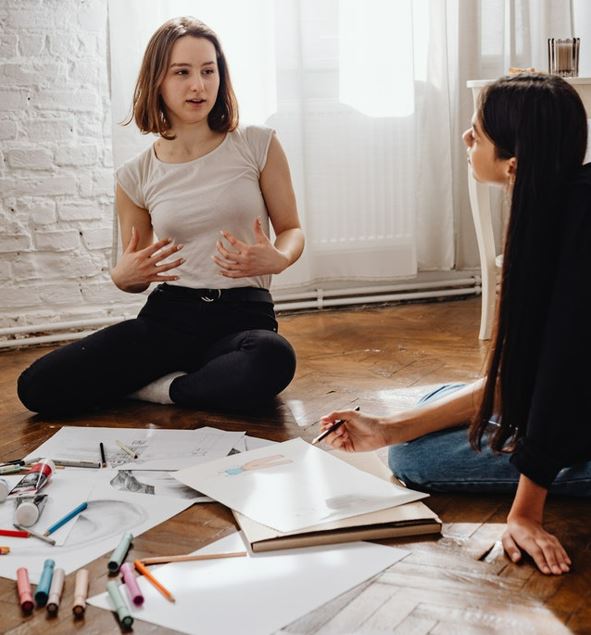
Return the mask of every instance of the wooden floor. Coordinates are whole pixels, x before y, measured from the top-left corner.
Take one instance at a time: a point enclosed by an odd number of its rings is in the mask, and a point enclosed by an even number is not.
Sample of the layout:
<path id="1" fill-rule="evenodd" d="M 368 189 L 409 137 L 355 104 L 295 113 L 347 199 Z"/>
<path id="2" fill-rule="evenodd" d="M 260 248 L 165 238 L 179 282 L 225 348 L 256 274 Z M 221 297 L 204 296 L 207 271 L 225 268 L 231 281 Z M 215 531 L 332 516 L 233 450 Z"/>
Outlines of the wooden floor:
<path id="1" fill-rule="evenodd" d="M 46 421 L 27 412 L 16 399 L 15 382 L 20 371 L 47 349 L 30 349 L 0 354 L 0 459 L 15 458 L 36 447 L 64 424 L 140 427 L 147 422 L 157 426 L 188 429 L 210 425 L 278 440 L 301 436 L 309 441 L 317 432 L 316 420 L 331 409 L 359 405 L 368 413 L 382 414 L 412 404 L 426 387 L 443 382 L 471 380 L 479 375 L 486 348 L 477 340 L 480 298 L 452 302 L 318 312 L 281 317 L 281 332 L 292 342 L 298 354 L 298 373 L 292 385 L 267 410 L 244 417 L 191 411 L 174 407 L 125 402 L 110 411 L 74 420 Z M 441 538 L 390 541 L 409 550 L 411 554 L 372 580 L 284 628 L 281 633 L 300 634 L 356 633 L 368 635 L 383 633 L 461 635 L 492 633 L 519 634 L 591 633 L 591 544 L 589 528 L 591 516 L 588 503 L 551 499 L 547 513 L 547 527 L 561 538 L 575 563 L 572 573 L 558 578 L 540 575 L 531 564 L 513 565 L 504 557 L 498 543 L 510 502 L 509 497 L 437 495 L 425 501 L 445 521 Z M 120 632 L 112 614 L 89 606 L 84 622 L 73 622 L 71 614 L 73 575 L 67 577 L 63 608 L 57 618 L 49 620 L 40 609 L 26 619 L 19 613 L 14 582 L 0 578 L 0 632 L 15 635 L 50 632 L 54 635 L 77 632 L 99 634 Z M 132 558 L 161 553 L 162 544 L 174 544 L 179 554 L 194 550 L 235 530 L 230 513 L 220 505 L 196 505 L 136 539 Z M 104 590 L 107 580 L 106 556 L 91 563 L 91 596 Z M 136 621 L 133 632 L 162 634 L 174 632 Z"/>

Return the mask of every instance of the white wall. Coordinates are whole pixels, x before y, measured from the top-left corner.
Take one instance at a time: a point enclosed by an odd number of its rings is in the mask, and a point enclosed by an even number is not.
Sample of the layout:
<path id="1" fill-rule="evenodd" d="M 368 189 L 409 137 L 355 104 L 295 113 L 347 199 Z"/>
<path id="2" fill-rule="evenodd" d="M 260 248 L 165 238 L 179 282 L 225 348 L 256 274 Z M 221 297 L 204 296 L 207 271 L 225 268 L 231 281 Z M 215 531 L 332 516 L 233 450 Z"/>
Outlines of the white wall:
<path id="1" fill-rule="evenodd" d="M 111 155 L 111 127 L 107 53 L 107 0 L 3 0 L 0 9 L 0 327 L 121 314 L 135 298 L 116 290 L 108 274 L 111 249 L 114 182 Z"/>

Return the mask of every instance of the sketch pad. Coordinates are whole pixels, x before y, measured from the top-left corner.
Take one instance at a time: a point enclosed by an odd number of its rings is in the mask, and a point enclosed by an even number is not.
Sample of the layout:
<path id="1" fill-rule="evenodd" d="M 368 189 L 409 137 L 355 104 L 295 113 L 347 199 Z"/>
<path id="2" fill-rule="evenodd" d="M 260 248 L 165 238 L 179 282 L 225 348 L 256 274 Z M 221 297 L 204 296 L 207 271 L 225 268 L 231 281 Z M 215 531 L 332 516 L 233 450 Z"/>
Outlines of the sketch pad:
<path id="1" fill-rule="evenodd" d="M 238 512 L 232 512 L 253 552 L 257 552 L 350 542 L 359 540 L 382 539 L 414 535 L 437 534 L 441 532 L 441 522 L 437 515 L 421 502 L 412 502 L 403 505 L 315 526 L 299 531 L 282 533 L 258 523 Z M 388 481 L 395 482 L 394 477 L 374 452 L 356 453 L 347 453 L 335 451 L 333 455 L 365 471 Z"/>
<path id="2" fill-rule="evenodd" d="M 369 474 L 298 438 L 292 440 L 187 468 L 173 474 L 178 480 L 257 522 L 281 532 L 291 532 L 314 526 L 393 507 L 424 498 L 426 494 L 407 489 Z"/>

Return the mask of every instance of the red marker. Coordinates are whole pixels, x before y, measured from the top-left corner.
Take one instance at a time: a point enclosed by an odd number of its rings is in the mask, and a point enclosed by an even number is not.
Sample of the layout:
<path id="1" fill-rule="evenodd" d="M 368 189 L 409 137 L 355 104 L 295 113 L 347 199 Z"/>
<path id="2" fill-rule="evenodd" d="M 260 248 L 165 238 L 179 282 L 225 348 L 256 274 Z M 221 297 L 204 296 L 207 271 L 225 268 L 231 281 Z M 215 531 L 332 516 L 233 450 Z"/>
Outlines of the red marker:
<path id="1" fill-rule="evenodd" d="M 17 569 L 17 589 L 19 597 L 19 601 L 21 608 L 24 613 L 30 613 L 33 611 L 34 605 L 27 568 L 22 567 L 22 568 Z"/>

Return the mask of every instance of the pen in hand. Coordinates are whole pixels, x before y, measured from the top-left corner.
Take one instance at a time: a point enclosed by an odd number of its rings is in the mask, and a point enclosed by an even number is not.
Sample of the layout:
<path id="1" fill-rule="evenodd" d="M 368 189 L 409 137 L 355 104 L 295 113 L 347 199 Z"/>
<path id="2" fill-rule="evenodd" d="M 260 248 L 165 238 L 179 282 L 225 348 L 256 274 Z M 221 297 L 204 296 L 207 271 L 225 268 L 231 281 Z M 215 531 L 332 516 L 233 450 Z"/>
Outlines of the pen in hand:
<path id="1" fill-rule="evenodd" d="M 340 419 L 335 421 L 332 425 L 317 436 L 311 441 L 311 444 L 314 445 L 320 442 L 330 434 L 340 427 L 346 420 Z M 359 411 L 361 407 L 357 406 L 354 410 Z"/>

